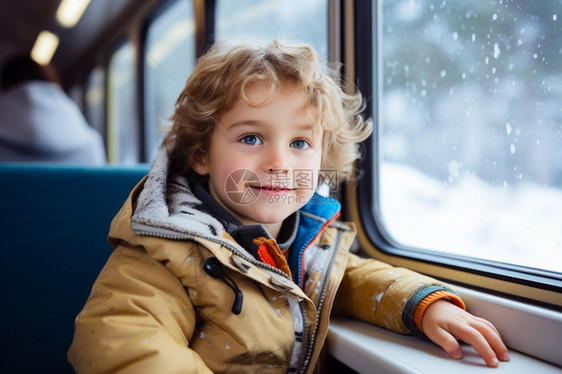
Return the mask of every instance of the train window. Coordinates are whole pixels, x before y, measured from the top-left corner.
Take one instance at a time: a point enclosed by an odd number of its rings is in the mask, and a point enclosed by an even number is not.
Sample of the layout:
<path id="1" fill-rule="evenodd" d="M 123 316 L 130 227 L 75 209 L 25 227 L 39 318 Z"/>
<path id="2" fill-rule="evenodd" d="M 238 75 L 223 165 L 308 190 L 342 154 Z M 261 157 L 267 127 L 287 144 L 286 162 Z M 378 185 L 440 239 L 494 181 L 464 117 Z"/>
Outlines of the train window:
<path id="1" fill-rule="evenodd" d="M 169 120 L 173 113 L 176 100 L 182 90 L 194 64 L 195 58 L 195 30 L 193 6 L 191 1 L 177 0 L 165 8 L 158 11 L 153 21 L 148 25 L 144 61 L 145 91 L 145 136 L 146 156 L 147 160 L 152 160 L 163 138 L 162 125 L 170 125 Z"/>
<path id="2" fill-rule="evenodd" d="M 84 108 L 85 116 L 91 126 L 92 126 L 101 134 L 104 139 L 106 139 L 105 123 L 105 109 L 104 105 L 105 101 L 105 71 L 101 66 L 97 66 L 91 70 L 86 79 L 85 86 Z"/>
<path id="3" fill-rule="evenodd" d="M 235 1 L 218 0 L 216 7 L 216 40 L 232 37 L 250 37 L 256 39 L 279 39 L 287 41 L 300 41 L 309 43 L 319 52 L 323 59 L 328 60 L 328 0 L 315 0 L 305 1 L 297 0 L 273 1 L 253 0 Z"/>
<path id="4" fill-rule="evenodd" d="M 131 41 L 127 40 L 118 47 L 110 59 L 108 68 L 107 113 L 107 143 L 108 161 L 129 164 L 139 162 L 139 150 L 140 138 L 137 111 L 136 50 Z"/>
<path id="5" fill-rule="evenodd" d="M 378 2 L 378 8 L 373 6 L 377 39 L 373 59 L 378 79 L 376 85 L 378 130 L 374 142 L 378 151 L 376 213 L 386 240 L 396 247 L 422 249 L 463 256 L 562 273 L 562 249 L 560 213 L 562 209 L 562 73 L 562 14 L 559 3 L 536 0 L 521 2 L 505 0 L 471 1 L 388 0 Z"/>

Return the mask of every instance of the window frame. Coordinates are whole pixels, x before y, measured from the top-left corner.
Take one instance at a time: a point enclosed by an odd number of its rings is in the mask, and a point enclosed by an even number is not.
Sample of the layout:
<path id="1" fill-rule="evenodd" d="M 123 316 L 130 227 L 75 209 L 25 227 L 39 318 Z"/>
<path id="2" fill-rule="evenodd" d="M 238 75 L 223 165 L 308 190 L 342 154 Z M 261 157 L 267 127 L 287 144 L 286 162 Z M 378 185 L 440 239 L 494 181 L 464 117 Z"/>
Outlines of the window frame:
<path id="1" fill-rule="evenodd" d="M 557 307 L 562 306 L 562 275 L 554 272 L 470 257 L 404 246 L 392 241 L 382 225 L 376 220 L 380 215 L 380 208 L 374 198 L 373 189 L 378 193 L 379 175 L 379 151 L 372 137 L 379 137 L 380 128 L 377 115 L 378 99 L 374 87 L 379 87 L 378 67 L 375 60 L 378 52 L 378 43 L 372 32 L 361 32 L 361 30 L 373 30 L 375 19 L 370 18 L 372 14 L 377 14 L 379 1 L 373 2 L 354 2 L 353 17 L 354 51 L 353 56 L 346 55 L 346 65 L 350 63 L 354 66 L 355 76 L 351 77 L 366 100 L 365 117 L 373 118 L 374 130 L 373 135 L 364 142 L 364 157 L 357 163 L 360 174 L 359 182 L 349 182 L 346 191 L 351 215 L 354 221 L 358 223 L 358 236 L 362 249 L 369 255 L 398 266 L 403 266 L 449 281 L 497 292 L 506 296 L 526 299 L 534 303 Z"/>

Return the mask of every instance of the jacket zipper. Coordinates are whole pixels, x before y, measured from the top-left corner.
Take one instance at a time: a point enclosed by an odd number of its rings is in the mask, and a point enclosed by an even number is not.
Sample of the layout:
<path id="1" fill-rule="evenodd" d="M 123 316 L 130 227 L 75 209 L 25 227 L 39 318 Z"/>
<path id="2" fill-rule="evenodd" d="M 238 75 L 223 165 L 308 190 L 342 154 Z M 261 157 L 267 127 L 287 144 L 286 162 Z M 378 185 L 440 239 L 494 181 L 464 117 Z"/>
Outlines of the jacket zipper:
<path id="1" fill-rule="evenodd" d="M 338 251 L 339 243 L 341 241 L 341 237 L 342 233 L 338 230 L 336 239 L 334 242 L 334 249 L 326 270 L 326 275 L 323 282 L 319 300 L 317 308 L 317 313 L 315 326 L 308 345 L 303 367 L 301 373 L 305 373 L 310 363 L 310 360 L 314 349 L 316 336 L 318 329 L 319 322 L 326 297 L 327 292 L 329 284 L 329 276 Z"/>
<path id="2" fill-rule="evenodd" d="M 318 324 L 325 299 L 329 282 L 329 275 L 338 250 L 334 250 L 326 269 L 326 274 L 319 299 L 315 326 L 313 332 L 306 348 L 306 352 L 301 373 L 305 373 L 309 365 L 310 361 L 315 344 L 315 340 L 318 328 Z M 271 271 L 276 274 L 280 275 L 287 279 L 292 280 L 286 273 L 270 265 L 258 261 L 253 258 L 249 258 L 242 253 L 235 247 L 226 242 L 224 242 L 211 238 L 205 238 L 205 239 L 226 247 L 238 256 L 247 260 L 255 265 Z M 134 230 L 138 235 L 142 235 L 156 237 L 173 240 L 194 240 L 197 238 L 193 235 L 187 234 L 179 234 L 173 235 L 147 230 Z M 301 314 L 303 322 L 303 331 L 308 331 L 308 320 L 306 317 L 306 311 L 301 309 Z M 341 237 L 341 232 L 337 230 L 337 237 L 334 243 L 334 248 L 338 248 Z M 150 228 L 150 226 L 145 227 Z"/>

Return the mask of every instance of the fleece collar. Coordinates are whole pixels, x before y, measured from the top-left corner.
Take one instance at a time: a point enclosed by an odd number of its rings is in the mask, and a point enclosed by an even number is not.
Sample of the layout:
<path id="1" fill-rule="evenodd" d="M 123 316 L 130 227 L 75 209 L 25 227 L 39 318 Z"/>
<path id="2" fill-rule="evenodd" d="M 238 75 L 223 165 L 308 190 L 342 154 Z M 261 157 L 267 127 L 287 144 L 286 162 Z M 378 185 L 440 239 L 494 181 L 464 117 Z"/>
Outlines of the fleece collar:
<path id="1" fill-rule="evenodd" d="M 138 197 L 136 207 L 131 218 L 131 228 L 138 234 L 147 234 L 157 236 L 181 239 L 190 239 L 205 238 L 221 243 L 228 242 L 223 236 L 225 228 L 221 222 L 212 215 L 199 208 L 203 203 L 194 195 L 185 176 L 169 170 L 170 163 L 168 147 L 162 146 L 159 150 L 153 162 L 146 180 Z"/>

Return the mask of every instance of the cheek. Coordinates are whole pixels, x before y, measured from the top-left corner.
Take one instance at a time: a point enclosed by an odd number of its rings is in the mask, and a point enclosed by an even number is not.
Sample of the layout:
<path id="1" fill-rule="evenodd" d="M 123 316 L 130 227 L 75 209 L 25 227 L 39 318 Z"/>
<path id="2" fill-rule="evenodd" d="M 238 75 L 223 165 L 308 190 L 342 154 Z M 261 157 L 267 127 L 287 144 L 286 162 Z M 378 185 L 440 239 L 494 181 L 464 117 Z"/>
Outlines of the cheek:
<path id="1" fill-rule="evenodd" d="M 244 162 L 244 160 L 231 153 L 219 159 L 215 159 L 211 164 L 210 172 L 210 176 L 216 188 L 220 190 L 224 190 L 226 185 L 227 180 L 233 179 L 237 181 L 247 175 L 243 172 L 246 170 L 251 170 L 251 166 Z M 223 149 L 222 154 L 226 153 Z"/>
<path id="2" fill-rule="evenodd" d="M 254 169 L 253 159 L 246 153 L 229 152 L 222 150 L 221 152 L 224 154 L 222 164 L 222 170 L 226 172 L 231 173 L 237 170 L 243 169 L 247 169 L 256 172 Z"/>
<path id="3" fill-rule="evenodd" d="M 317 187 L 320 173 L 321 171 L 321 156 L 319 151 L 317 153 L 309 155 L 299 167 L 299 173 L 295 173 L 295 182 L 302 187 L 304 187 L 302 191 L 303 195 L 308 195 L 312 196 Z"/>
<path id="4" fill-rule="evenodd" d="M 316 192 L 316 190 L 318 186 L 318 181 L 321 180 L 320 175 L 324 166 L 323 163 L 323 157 L 322 152 L 318 152 L 317 158 L 316 156 L 314 159 L 314 164 L 318 171 L 317 173 L 318 179 L 317 177 L 314 181 L 314 189 Z"/>
<path id="5" fill-rule="evenodd" d="M 322 168 L 322 153 L 321 151 L 317 151 L 308 159 L 307 163 L 309 168 L 311 169 L 318 170 Z"/>

